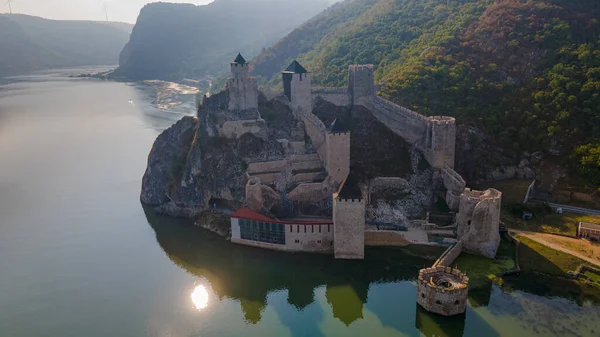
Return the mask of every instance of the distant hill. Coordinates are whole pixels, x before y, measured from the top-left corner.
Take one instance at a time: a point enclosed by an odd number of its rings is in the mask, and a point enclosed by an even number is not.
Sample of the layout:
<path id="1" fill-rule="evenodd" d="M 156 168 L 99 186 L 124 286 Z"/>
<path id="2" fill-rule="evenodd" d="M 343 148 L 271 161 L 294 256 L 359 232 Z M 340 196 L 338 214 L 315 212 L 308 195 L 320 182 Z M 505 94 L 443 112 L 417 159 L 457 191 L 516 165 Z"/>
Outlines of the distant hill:
<path id="1" fill-rule="evenodd" d="M 119 67 L 113 75 L 133 79 L 156 79 L 179 80 L 185 78 L 197 78 L 207 75 L 215 75 L 226 69 L 229 62 L 240 52 L 249 59 L 324 9 L 335 1 L 329 0 L 217 0 L 210 4 L 202 6 L 188 4 L 154 3 L 145 6 L 141 11 L 128 43 L 121 54 Z"/>
<path id="2" fill-rule="evenodd" d="M 69 21 L 50 20 L 26 15 L 14 14 L 10 15 L 0 15 L 0 77 L 20 74 L 33 70 L 50 68 L 92 65 L 106 65 L 117 64 L 119 54 L 129 37 L 133 25 L 117 22 Z"/>
<path id="3" fill-rule="evenodd" d="M 383 84 L 381 95 L 426 115 L 448 115 L 457 117 L 460 124 L 481 129 L 503 151 L 502 156 L 512 156 L 518 162 L 520 155 L 527 152 L 540 151 L 557 156 L 563 164 L 578 170 L 597 188 L 600 184 L 600 0 L 347 0 L 318 15 L 257 56 L 253 62 L 253 75 L 258 76 L 263 84 L 273 87 L 281 86 L 280 72 L 295 58 L 313 73 L 315 85 L 344 86 L 347 80 L 347 67 L 351 64 L 375 64 L 376 80 Z"/>

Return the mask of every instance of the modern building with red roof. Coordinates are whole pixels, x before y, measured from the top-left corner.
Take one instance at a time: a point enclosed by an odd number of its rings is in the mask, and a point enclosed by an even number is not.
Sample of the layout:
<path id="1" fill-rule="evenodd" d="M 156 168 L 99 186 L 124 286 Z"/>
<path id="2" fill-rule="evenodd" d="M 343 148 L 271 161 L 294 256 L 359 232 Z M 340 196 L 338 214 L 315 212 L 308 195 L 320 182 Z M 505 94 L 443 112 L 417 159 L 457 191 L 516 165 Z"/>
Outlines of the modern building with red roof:
<path id="1" fill-rule="evenodd" d="M 293 252 L 305 252 L 334 253 L 336 258 L 351 259 L 364 259 L 365 204 L 361 191 L 349 176 L 344 180 L 337 193 L 333 194 L 333 220 L 317 220 L 303 221 L 295 219 L 281 220 L 272 219 L 246 207 L 242 207 L 231 215 L 231 242 L 246 245 L 269 249 Z"/>
<path id="2" fill-rule="evenodd" d="M 231 241 L 235 243 L 263 248 L 294 252 L 315 252 L 328 253 L 333 252 L 333 221 L 314 221 L 282 220 L 272 219 L 250 209 L 246 207 L 243 207 L 231 215 L 231 230 L 232 234 Z"/>

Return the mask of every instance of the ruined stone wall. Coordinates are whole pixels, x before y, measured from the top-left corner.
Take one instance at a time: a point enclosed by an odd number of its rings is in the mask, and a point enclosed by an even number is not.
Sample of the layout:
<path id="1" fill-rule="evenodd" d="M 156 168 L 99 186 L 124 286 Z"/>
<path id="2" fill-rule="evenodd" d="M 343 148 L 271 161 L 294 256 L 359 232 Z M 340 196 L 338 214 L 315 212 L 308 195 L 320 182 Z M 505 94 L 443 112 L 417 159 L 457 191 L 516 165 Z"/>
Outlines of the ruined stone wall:
<path id="1" fill-rule="evenodd" d="M 322 183 L 303 183 L 299 184 L 296 188 L 287 194 L 287 198 L 290 200 L 297 201 L 317 203 L 331 196 L 333 192 L 331 187 L 328 184 L 320 182 Z"/>
<path id="2" fill-rule="evenodd" d="M 404 237 L 403 232 L 378 230 L 376 231 L 365 231 L 365 235 L 364 242 L 365 246 L 385 246 L 389 247 L 400 246 L 406 246 L 412 243 Z"/>
<path id="3" fill-rule="evenodd" d="M 319 87 L 313 87 L 312 92 L 313 102 L 315 102 L 318 97 L 337 106 L 351 106 L 351 98 L 348 92 L 348 88 L 341 88 Z"/>
<path id="4" fill-rule="evenodd" d="M 446 316 L 458 315 L 464 313 L 467 305 L 468 289 L 468 277 L 458 270 L 447 267 L 438 266 L 420 270 L 418 280 L 417 302 L 426 310 L 435 313 Z M 442 280 L 448 280 L 454 285 L 449 289 L 446 287 L 435 284 Z"/>
<path id="5" fill-rule="evenodd" d="M 458 211 L 460 207 L 460 198 L 466 187 L 466 183 L 462 177 L 450 167 L 446 166 L 441 170 L 442 179 L 447 190 L 446 195 L 446 202 L 451 211 Z"/>
<path id="6" fill-rule="evenodd" d="M 280 160 L 276 161 L 264 162 L 250 163 L 247 169 L 247 173 L 252 175 L 260 173 L 275 172 L 280 172 L 284 170 L 286 166 L 287 162 L 286 160 Z"/>
<path id="7" fill-rule="evenodd" d="M 326 138 L 327 142 L 327 149 L 328 157 L 326 167 L 327 171 L 336 183 L 340 183 L 347 177 L 350 172 L 350 132 L 346 132 L 344 133 L 328 133 Z"/>
<path id="8" fill-rule="evenodd" d="M 222 126 L 218 130 L 220 136 L 224 137 L 237 139 L 243 135 L 243 134 L 250 133 L 255 136 L 263 139 L 267 137 L 267 129 L 265 121 L 262 119 L 255 120 L 248 120 L 228 121 L 224 122 Z"/>
<path id="9" fill-rule="evenodd" d="M 364 259 L 365 228 L 365 199 L 350 199 L 334 198 L 333 203 L 334 237 L 334 253 L 336 259 Z"/>
<path id="10" fill-rule="evenodd" d="M 500 240 L 499 229 L 502 193 L 494 189 L 489 189 L 485 191 L 479 191 L 471 190 L 467 188 L 461 197 L 459 213 L 457 215 L 458 237 L 460 241 L 463 241 L 463 247 L 464 251 L 490 258 L 494 258 L 496 254 Z"/>

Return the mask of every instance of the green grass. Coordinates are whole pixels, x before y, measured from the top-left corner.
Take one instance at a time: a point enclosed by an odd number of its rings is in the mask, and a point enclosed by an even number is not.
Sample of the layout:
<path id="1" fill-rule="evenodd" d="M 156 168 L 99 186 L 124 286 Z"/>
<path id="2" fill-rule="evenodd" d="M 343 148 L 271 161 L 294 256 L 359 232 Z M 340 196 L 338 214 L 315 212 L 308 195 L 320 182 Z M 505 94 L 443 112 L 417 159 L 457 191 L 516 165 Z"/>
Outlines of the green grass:
<path id="1" fill-rule="evenodd" d="M 598 274 L 592 271 L 588 270 L 587 270 L 582 274 L 584 275 L 589 279 L 591 283 L 595 284 L 596 286 L 600 286 L 600 274 Z"/>
<path id="2" fill-rule="evenodd" d="M 451 266 L 457 266 L 459 270 L 468 275 L 470 279 L 469 284 L 469 288 L 477 288 L 485 286 L 490 280 L 495 278 L 507 271 L 514 269 L 516 265 L 514 259 L 516 246 L 509 241 L 502 239 L 495 259 L 489 259 L 479 256 L 463 253 L 458 258 Z"/>
<path id="3" fill-rule="evenodd" d="M 590 264 L 585 261 L 569 254 L 552 249 L 528 238 L 516 235 L 521 242 L 520 251 L 520 266 L 523 271 L 528 271 L 541 273 L 554 276 L 567 277 L 569 271 L 574 271 L 582 264 Z"/>
<path id="4" fill-rule="evenodd" d="M 577 232 L 577 228 L 580 222 L 600 223 L 600 216 L 590 216 L 566 213 L 562 214 L 552 213 L 545 213 L 540 209 L 534 209 L 534 219 L 527 221 L 525 221 L 507 209 L 503 210 L 502 215 L 502 220 L 507 227 L 510 228 L 528 231 L 563 235 L 575 237 Z"/>

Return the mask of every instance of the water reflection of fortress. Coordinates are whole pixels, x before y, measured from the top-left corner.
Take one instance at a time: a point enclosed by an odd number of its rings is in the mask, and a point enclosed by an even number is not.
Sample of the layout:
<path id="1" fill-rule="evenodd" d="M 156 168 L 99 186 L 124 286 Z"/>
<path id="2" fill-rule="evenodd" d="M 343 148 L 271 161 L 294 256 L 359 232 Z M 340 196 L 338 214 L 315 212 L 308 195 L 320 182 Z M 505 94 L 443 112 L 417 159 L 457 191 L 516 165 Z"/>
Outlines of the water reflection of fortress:
<path id="1" fill-rule="evenodd" d="M 213 234 L 185 224 L 177 225 L 172 218 L 159 217 L 148 211 L 148 220 L 156 232 L 157 241 L 173 262 L 190 273 L 208 280 L 214 293 L 220 298 L 230 298 L 239 301 L 247 322 L 254 324 L 259 322 L 266 307 L 269 293 L 287 289 L 288 295 L 287 302 L 300 312 L 315 301 L 315 290 L 325 286 L 325 298 L 332 311 L 334 317 L 347 326 L 363 317 L 370 286 L 374 284 L 407 281 L 413 281 L 420 267 L 427 265 L 430 261 L 411 256 L 399 251 L 392 251 L 374 248 L 366 251 L 369 262 L 350 260 L 333 260 L 326 256 L 307 254 L 281 254 L 272 251 L 230 244 L 225 240 Z M 416 307 L 416 327 L 427 335 L 441 335 L 433 331 L 425 331 L 432 328 L 440 329 L 438 320 L 443 319 Z M 449 321 L 444 329 L 450 329 L 442 335 L 461 335 L 464 328 L 464 319 L 456 319 Z M 380 317 L 383 324 L 396 327 L 394 319 L 387 321 Z M 410 293 L 406 300 L 412 302 L 415 294 Z M 423 322 L 438 322 L 435 324 L 423 324 Z M 414 329 L 415 325 L 404 328 Z"/>

